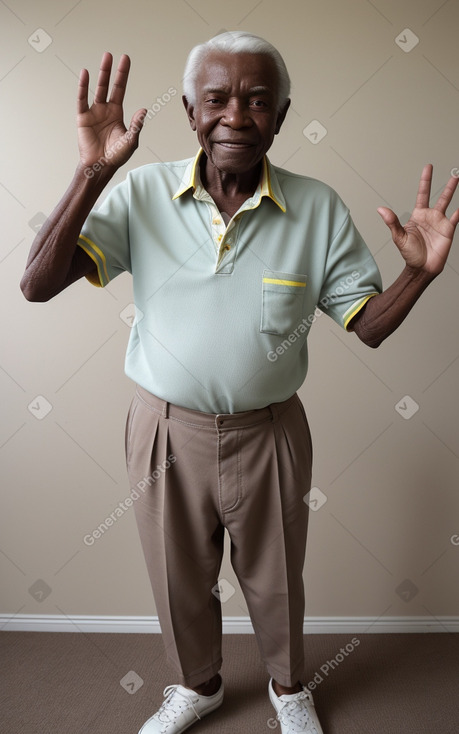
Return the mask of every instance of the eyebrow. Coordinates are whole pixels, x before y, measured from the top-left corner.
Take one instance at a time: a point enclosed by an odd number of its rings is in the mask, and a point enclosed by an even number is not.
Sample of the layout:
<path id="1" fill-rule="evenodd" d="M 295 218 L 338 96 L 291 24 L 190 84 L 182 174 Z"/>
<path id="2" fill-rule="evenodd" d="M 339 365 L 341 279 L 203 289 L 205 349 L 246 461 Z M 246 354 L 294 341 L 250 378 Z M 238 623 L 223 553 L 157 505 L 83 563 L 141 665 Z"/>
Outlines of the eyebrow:
<path id="1" fill-rule="evenodd" d="M 273 94 L 272 90 L 267 87 L 259 85 L 261 86 L 251 87 L 248 91 L 248 95 L 269 95 Z M 203 94 L 228 94 L 229 92 L 228 87 L 212 87 L 203 88 Z"/>
<path id="2" fill-rule="evenodd" d="M 271 89 L 267 87 L 263 86 L 257 86 L 250 88 L 249 93 L 252 94 L 266 94 L 268 95 L 273 93 Z"/>

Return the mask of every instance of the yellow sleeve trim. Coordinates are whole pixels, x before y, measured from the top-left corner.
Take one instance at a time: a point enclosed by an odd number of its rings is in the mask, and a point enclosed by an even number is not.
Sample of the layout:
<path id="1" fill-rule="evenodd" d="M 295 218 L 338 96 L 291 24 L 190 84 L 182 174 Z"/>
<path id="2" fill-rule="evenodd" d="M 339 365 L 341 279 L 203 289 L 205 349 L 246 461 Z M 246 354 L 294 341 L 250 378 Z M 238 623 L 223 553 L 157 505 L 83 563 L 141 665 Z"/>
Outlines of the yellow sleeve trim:
<path id="1" fill-rule="evenodd" d="M 90 283 L 96 287 L 102 288 L 103 287 L 100 281 L 98 273 L 97 275 L 93 274 L 87 274 L 85 277 Z"/>
<path id="2" fill-rule="evenodd" d="M 379 294 L 377 291 L 364 297 L 352 305 L 346 312 L 343 317 L 343 324 L 346 331 L 350 322 L 357 314 L 363 307 L 369 299 Z"/>
<path id="3" fill-rule="evenodd" d="M 272 278 L 264 277 L 263 280 L 264 283 L 268 283 L 282 285 L 290 286 L 305 287 L 307 283 L 301 282 L 288 280 Z"/>
<path id="4" fill-rule="evenodd" d="M 104 254 L 100 248 L 97 245 L 84 235 L 80 234 L 78 244 L 91 258 L 96 264 L 98 273 L 98 277 L 91 275 L 86 276 L 89 282 L 98 287 L 102 287 L 109 282 L 109 278 L 106 263 L 106 259 Z M 101 271 L 101 265 L 102 263 L 103 273 Z"/>

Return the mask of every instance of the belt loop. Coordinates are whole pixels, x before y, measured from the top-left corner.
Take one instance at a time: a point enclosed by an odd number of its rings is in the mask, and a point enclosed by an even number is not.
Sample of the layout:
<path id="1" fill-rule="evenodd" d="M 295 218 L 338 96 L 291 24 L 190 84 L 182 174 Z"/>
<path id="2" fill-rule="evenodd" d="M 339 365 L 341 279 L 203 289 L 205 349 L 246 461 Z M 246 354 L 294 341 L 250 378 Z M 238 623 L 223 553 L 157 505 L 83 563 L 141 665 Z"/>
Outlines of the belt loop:
<path id="1" fill-rule="evenodd" d="M 169 418 L 169 403 L 166 401 L 164 401 L 163 406 L 162 412 L 162 416 L 167 419 Z"/>

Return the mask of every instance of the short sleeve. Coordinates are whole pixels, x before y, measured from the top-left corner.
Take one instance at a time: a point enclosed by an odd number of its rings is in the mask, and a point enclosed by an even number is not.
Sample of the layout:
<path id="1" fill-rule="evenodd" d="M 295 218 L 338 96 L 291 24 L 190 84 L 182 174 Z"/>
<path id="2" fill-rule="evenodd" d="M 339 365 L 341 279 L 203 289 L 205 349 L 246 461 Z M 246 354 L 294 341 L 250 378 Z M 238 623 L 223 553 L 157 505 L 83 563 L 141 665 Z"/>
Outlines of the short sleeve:
<path id="1" fill-rule="evenodd" d="M 347 329 L 353 317 L 357 314 L 370 298 L 382 292 L 382 282 L 379 269 L 369 249 L 354 224 L 348 211 L 340 201 L 344 211 L 344 218 L 330 245 L 326 263 L 325 276 L 320 295 L 318 307 L 336 321 L 342 328 Z"/>
<path id="2" fill-rule="evenodd" d="M 93 285 L 104 287 L 119 274 L 125 271 L 131 272 L 129 237 L 129 204 L 128 185 L 126 181 L 114 187 L 102 203 L 99 208 L 92 210 L 84 224 L 78 239 L 78 244 L 91 258 L 97 266 L 97 275 L 86 276 Z"/>

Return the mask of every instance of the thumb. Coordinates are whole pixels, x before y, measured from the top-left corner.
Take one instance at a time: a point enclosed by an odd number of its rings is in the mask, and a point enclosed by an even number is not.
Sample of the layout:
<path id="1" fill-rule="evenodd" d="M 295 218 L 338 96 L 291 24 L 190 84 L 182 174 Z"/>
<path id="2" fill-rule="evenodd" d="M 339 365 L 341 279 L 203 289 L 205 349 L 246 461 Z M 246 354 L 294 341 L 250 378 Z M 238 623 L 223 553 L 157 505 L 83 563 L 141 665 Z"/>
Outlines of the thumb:
<path id="1" fill-rule="evenodd" d="M 406 232 L 395 213 L 390 209 L 386 207 L 379 207 L 377 210 L 387 227 L 390 229 L 393 241 L 398 246 L 402 245 L 406 237 Z"/>
<path id="2" fill-rule="evenodd" d="M 136 111 L 132 117 L 128 131 L 129 137 L 137 142 L 141 131 L 144 125 L 146 114 L 147 116 L 147 109 L 143 108 Z"/>

